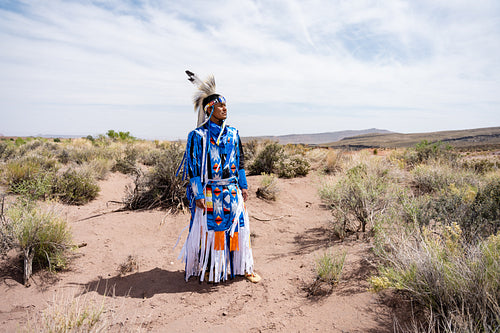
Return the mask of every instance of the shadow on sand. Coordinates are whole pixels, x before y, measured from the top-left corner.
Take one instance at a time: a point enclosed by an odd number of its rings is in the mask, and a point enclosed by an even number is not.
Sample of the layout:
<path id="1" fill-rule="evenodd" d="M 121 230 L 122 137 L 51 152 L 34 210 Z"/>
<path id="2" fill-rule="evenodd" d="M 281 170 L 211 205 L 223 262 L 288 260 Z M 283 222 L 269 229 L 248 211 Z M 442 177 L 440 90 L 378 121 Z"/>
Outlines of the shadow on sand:
<path id="1" fill-rule="evenodd" d="M 315 251 L 322 247 L 326 247 L 332 244 L 333 242 L 338 240 L 338 237 L 332 235 L 331 230 L 325 227 L 316 227 L 305 230 L 302 234 L 297 234 L 294 238 L 297 248 L 293 253 L 295 255 L 301 255 L 310 253 Z"/>
<path id="2" fill-rule="evenodd" d="M 117 296 L 137 298 L 150 298 L 156 294 L 169 293 L 181 293 L 188 292 L 205 293 L 214 292 L 227 285 L 242 279 L 244 277 L 236 277 L 232 280 L 216 284 L 204 282 L 200 283 L 197 277 L 191 277 L 187 283 L 184 279 L 184 271 L 170 271 L 158 268 L 143 272 L 138 272 L 124 276 L 116 276 L 108 278 L 104 278 L 100 277 L 86 284 L 78 284 L 84 288 L 84 293 L 95 291 L 101 295 L 112 296 Z"/>

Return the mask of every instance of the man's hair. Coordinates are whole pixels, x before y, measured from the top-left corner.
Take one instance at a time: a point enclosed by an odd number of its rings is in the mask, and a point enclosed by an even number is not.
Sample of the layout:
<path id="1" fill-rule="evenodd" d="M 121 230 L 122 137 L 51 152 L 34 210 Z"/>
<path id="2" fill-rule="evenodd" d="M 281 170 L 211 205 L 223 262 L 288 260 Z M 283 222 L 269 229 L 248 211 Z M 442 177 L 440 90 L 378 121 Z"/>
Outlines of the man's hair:
<path id="1" fill-rule="evenodd" d="M 211 94 L 203 99 L 202 104 L 203 109 L 205 109 L 206 105 L 215 100 L 219 98 L 221 96 L 218 94 Z"/>

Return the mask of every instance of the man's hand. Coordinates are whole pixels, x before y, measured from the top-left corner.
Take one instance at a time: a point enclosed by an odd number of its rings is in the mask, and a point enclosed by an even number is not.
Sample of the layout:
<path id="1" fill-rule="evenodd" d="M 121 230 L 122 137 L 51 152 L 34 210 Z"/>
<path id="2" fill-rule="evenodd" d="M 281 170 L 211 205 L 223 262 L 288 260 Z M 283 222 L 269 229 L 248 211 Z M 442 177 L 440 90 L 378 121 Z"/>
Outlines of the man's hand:
<path id="1" fill-rule="evenodd" d="M 243 199 L 245 200 L 243 201 L 247 201 L 248 197 L 248 189 L 241 189 Z"/>
<path id="2" fill-rule="evenodd" d="M 195 200 L 197 201 L 195 203 L 197 207 L 203 209 L 204 211 L 206 207 L 205 206 L 205 200 L 204 198 L 202 199 Z"/>

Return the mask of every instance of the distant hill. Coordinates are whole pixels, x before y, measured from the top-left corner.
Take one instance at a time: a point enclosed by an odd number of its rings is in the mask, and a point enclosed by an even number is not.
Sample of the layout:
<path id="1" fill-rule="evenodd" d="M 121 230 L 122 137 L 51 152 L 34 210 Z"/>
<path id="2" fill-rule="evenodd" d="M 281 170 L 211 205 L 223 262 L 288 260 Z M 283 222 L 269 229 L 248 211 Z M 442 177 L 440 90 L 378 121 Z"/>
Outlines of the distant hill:
<path id="1" fill-rule="evenodd" d="M 34 137 L 49 138 L 61 138 L 70 139 L 86 137 L 86 135 L 66 135 L 48 134 L 39 134 Z"/>
<path id="2" fill-rule="evenodd" d="M 247 137 L 243 137 L 242 140 L 243 142 L 247 142 L 254 139 L 261 140 L 270 140 L 277 141 L 281 144 L 286 144 L 290 143 L 295 144 L 321 144 L 325 143 L 338 141 L 348 137 L 370 134 L 381 133 L 387 134 L 390 133 L 394 133 L 387 130 L 379 129 L 371 128 L 373 129 L 357 130 L 349 130 L 334 132 L 330 132 L 310 134 L 295 134 L 276 136 L 267 136 Z"/>
<path id="3" fill-rule="evenodd" d="M 347 137 L 339 140 L 324 144 L 320 144 L 320 146 L 347 149 L 380 148 L 398 148 L 411 147 L 424 140 L 431 142 L 435 142 L 440 141 L 451 145 L 458 148 L 475 149 L 496 149 L 500 148 L 500 127 L 485 128 L 461 130 L 403 134 L 401 133 L 370 134 Z"/>
<path id="4" fill-rule="evenodd" d="M 54 138 L 59 138 L 70 139 L 86 137 L 86 135 L 66 135 L 46 134 L 38 134 L 34 136 L 5 136 L 2 134 L 0 134 L 0 138 L 3 139 L 9 139 L 14 138 L 14 139 L 19 137 L 22 138 L 49 138 L 47 139 Z"/>

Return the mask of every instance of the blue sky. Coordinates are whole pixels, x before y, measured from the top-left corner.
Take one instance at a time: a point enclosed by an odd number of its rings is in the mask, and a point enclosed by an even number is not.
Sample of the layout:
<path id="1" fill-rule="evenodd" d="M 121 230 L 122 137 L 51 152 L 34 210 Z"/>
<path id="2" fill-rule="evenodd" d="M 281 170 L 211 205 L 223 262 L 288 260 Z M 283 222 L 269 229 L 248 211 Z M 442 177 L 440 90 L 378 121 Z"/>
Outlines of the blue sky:
<path id="1" fill-rule="evenodd" d="M 228 122 L 238 128 L 243 136 L 311 133 L 370 128 L 374 127 L 404 133 L 500 126 L 500 2 L 496 0 L 340 1 L 336 0 L 288 1 L 204 1 L 116 0 L 84 1 L 39 0 L 20 1 L 0 0 L 0 133 L 7 135 L 59 134 L 64 135 L 97 135 L 112 129 L 148 139 L 184 139 L 197 122 L 191 101 L 195 89 L 183 71 L 189 69 L 203 78 L 211 74 L 215 76 L 219 92 L 228 99 Z"/>

